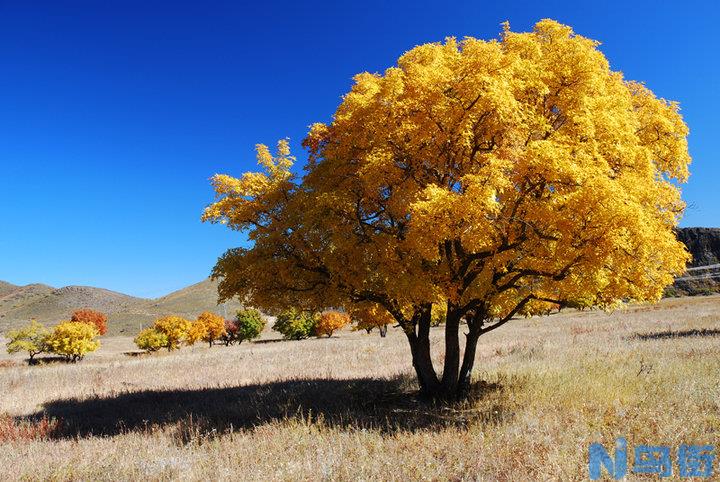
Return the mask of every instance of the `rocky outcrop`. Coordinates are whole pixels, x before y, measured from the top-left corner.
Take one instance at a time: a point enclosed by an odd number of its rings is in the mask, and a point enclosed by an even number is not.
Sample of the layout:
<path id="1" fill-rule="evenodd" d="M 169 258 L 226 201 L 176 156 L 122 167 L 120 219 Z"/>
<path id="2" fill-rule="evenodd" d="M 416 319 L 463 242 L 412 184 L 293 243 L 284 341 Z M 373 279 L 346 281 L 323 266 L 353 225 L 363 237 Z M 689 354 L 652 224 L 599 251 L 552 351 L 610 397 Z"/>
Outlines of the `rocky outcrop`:
<path id="1" fill-rule="evenodd" d="M 666 295 L 671 296 L 698 295 L 720 293 L 720 228 L 678 228 L 677 233 L 678 239 L 684 243 L 692 256 L 692 260 L 688 265 L 688 271 L 676 279 L 674 284 L 666 289 Z"/>
<path id="2" fill-rule="evenodd" d="M 678 228 L 677 233 L 678 239 L 684 243 L 691 254 L 693 258 L 689 266 L 694 267 L 705 266 L 715 264 L 720 264 L 720 228 L 707 228 L 694 227 L 690 228 Z"/>

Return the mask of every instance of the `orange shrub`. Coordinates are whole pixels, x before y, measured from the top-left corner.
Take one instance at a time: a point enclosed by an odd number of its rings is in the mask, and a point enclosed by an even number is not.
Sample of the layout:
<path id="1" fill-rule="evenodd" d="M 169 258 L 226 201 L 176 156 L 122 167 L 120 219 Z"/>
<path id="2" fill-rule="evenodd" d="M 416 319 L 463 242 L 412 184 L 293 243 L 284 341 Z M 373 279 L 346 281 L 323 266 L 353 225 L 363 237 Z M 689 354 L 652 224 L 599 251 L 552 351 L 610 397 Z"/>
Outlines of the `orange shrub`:
<path id="1" fill-rule="evenodd" d="M 200 332 L 200 339 L 208 343 L 212 347 L 213 342 L 222 338 L 225 333 L 225 321 L 223 317 L 211 312 L 207 311 L 200 314 L 194 324 L 198 325 L 198 329 Z"/>
<path id="2" fill-rule="evenodd" d="M 62 427 L 62 421 L 55 418 L 51 419 L 45 416 L 37 420 L 18 420 L 3 413 L 0 417 L 0 444 L 4 443 L 20 441 L 41 440 L 46 440 L 58 435 Z"/>
<path id="3" fill-rule="evenodd" d="M 381 337 L 386 337 L 388 326 L 395 322 L 394 318 L 383 308 L 377 305 L 363 304 L 353 309 L 352 313 L 352 317 L 355 322 L 355 330 L 363 329 L 370 333 L 374 328 L 378 328 Z"/>
<path id="4" fill-rule="evenodd" d="M 333 332 L 342 328 L 350 323 L 350 317 L 345 313 L 337 311 L 324 311 L 319 317 L 315 326 L 315 333 L 318 337 L 325 335 L 329 337 L 332 336 Z"/>
<path id="5" fill-rule="evenodd" d="M 101 336 L 107 333 L 107 316 L 103 313 L 90 309 L 78 309 L 73 312 L 70 321 L 86 323 L 94 325 Z"/>

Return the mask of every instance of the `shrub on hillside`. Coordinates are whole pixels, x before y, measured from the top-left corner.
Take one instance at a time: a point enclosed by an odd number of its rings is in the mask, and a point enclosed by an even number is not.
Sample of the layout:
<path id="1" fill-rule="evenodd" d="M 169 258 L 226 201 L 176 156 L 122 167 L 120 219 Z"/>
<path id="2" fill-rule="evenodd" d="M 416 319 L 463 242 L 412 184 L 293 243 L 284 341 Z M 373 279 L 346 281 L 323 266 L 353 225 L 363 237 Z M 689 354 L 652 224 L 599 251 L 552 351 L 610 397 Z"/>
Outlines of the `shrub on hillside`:
<path id="1" fill-rule="evenodd" d="M 179 316 L 170 315 L 157 319 L 154 324 L 154 329 L 166 336 L 167 341 L 164 347 L 171 351 L 179 348 L 182 342 L 187 342 L 189 336 L 195 336 L 191 332 L 192 326 L 192 322 Z"/>
<path id="2" fill-rule="evenodd" d="M 326 311 L 321 313 L 317 320 L 315 327 L 315 335 L 319 337 L 324 336 L 331 337 L 335 331 L 341 329 L 350 323 L 350 319 L 349 315 L 343 312 L 335 311 Z"/>
<path id="3" fill-rule="evenodd" d="M 92 352 L 98 349 L 101 344 L 96 339 L 99 335 L 97 328 L 93 325 L 83 322 L 63 321 L 54 327 L 53 331 L 46 340 L 46 344 L 51 352 L 59 355 L 65 358 L 69 361 L 74 362 L 81 360 L 87 353 Z"/>
<path id="4" fill-rule="evenodd" d="M 9 331 L 6 335 L 9 341 L 6 346 L 7 352 L 11 354 L 23 351 L 27 351 L 31 363 L 35 355 L 48 351 L 47 340 L 51 332 L 41 324 L 34 319 L 26 326 L 16 330 Z"/>
<path id="5" fill-rule="evenodd" d="M 107 331 L 107 316 L 103 313 L 89 309 L 79 309 L 72 313 L 70 321 L 87 323 L 95 326 L 100 336 L 101 335 L 105 335 Z"/>
<path id="6" fill-rule="evenodd" d="M 237 343 L 247 340 L 251 340 L 259 337 L 265 327 L 266 322 L 259 311 L 254 309 L 242 309 L 237 312 L 236 319 L 234 323 L 236 328 L 234 335 L 234 338 Z"/>
<path id="7" fill-rule="evenodd" d="M 278 315 L 272 329 L 282 334 L 285 339 L 298 340 L 307 338 L 313 334 L 316 322 L 316 317 L 310 313 L 300 311 L 294 308 L 292 308 L 283 312 Z"/>
<path id="8" fill-rule="evenodd" d="M 168 345 L 168 340 L 165 334 L 153 328 L 148 328 L 141 331 L 134 340 L 134 342 L 138 348 L 147 352 L 154 352 Z"/>

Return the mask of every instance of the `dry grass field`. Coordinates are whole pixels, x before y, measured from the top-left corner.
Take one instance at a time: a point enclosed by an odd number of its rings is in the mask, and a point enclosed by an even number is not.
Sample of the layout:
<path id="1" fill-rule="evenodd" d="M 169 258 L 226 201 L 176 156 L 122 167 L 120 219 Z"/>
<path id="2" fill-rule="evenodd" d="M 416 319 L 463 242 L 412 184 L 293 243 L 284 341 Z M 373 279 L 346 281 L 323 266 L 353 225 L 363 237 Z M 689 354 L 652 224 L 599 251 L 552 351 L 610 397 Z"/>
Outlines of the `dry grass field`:
<path id="1" fill-rule="evenodd" d="M 384 340 L 374 333 L 344 331 L 334 338 L 294 342 L 273 340 L 273 334 L 265 334 L 261 342 L 227 348 L 199 346 L 150 356 L 127 356 L 133 348 L 130 338 L 107 338 L 100 351 L 76 365 L 56 364 L 28 367 L 20 357 L 0 355 L 0 466 L 0 480 L 33 479 L 72 480 L 218 480 L 237 479 L 260 480 L 586 480 L 588 444 L 599 441 L 611 448 L 617 436 L 625 436 L 630 446 L 642 444 L 720 443 L 720 296 L 665 300 L 657 305 L 634 306 L 615 312 L 567 312 L 547 317 L 517 320 L 481 339 L 476 366 L 478 384 L 471 400 L 459 406 L 431 407 L 407 396 L 414 388 L 409 351 L 402 333 L 393 329 Z M 441 328 L 436 329 L 433 348 L 438 359 L 442 358 Z"/>

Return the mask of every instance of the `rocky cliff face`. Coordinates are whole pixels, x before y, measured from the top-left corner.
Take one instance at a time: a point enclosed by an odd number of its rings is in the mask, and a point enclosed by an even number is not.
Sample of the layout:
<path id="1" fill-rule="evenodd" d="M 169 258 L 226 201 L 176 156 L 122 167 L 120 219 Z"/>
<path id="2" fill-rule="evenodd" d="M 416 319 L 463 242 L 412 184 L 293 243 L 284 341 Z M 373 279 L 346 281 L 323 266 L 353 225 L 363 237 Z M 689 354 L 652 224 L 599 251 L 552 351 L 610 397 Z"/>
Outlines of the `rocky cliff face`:
<path id="1" fill-rule="evenodd" d="M 684 243 L 692 255 L 693 259 L 689 266 L 694 267 L 705 266 L 720 263 L 720 228 L 695 228 L 679 228 L 677 232 L 678 239 Z"/>
<path id="2" fill-rule="evenodd" d="M 682 276 L 676 279 L 675 283 L 666 289 L 666 295 L 671 296 L 696 295 L 703 294 L 720 293 L 720 254 L 720 228 L 678 228 L 677 233 L 677 238 L 686 245 L 693 258 L 688 267 L 688 271 Z"/>

